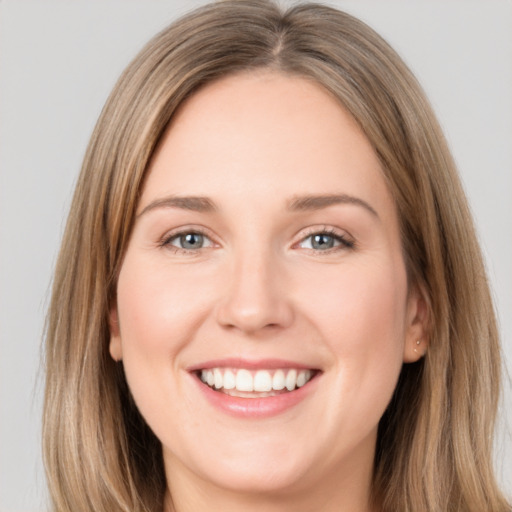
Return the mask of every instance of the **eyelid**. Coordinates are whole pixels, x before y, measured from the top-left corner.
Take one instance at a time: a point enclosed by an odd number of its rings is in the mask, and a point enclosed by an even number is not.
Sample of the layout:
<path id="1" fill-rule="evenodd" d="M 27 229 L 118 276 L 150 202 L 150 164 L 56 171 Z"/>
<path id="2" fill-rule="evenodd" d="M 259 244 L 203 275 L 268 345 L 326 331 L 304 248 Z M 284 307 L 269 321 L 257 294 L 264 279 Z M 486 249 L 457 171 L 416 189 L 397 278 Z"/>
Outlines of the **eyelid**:
<path id="1" fill-rule="evenodd" d="M 354 248 L 356 244 L 354 238 L 347 231 L 327 225 L 323 225 L 319 226 L 312 226 L 307 228 L 299 233 L 299 240 L 293 244 L 293 247 L 300 248 L 300 244 L 309 238 L 315 235 L 321 235 L 321 234 L 333 237 L 339 242 L 339 245 L 333 247 L 325 250 L 320 250 L 312 248 L 303 248 L 305 249 L 320 254 L 320 253 L 327 254 L 341 250 L 349 250 Z"/>
<path id="2" fill-rule="evenodd" d="M 215 240 L 215 238 L 209 230 L 201 226 L 195 225 L 187 225 L 178 227 L 166 232 L 158 241 L 158 246 L 162 248 L 166 248 L 175 252 L 179 252 L 187 254 L 197 253 L 202 249 L 209 249 L 219 245 Z M 208 239 L 211 243 L 211 245 L 197 249 L 189 249 L 181 248 L 170 244 L 170 242 L 175 239 L 186 234 L 198 234 Z"/>
<path id="3" fill-rule="evenodd" d="M 212 234 L 210 230 L 202 226 L 194 225 L 187 225 L 178 227 L 166 232 L 158 241 L 157 246 L 178 252 L 189 254 L 197 253 L 203 249 L 207 249 L 219 247 L 219 243 L 216 241 L 216 237 Z M 300 248 L 299 245 L 312 236 L 323 234 L 335 238 L 340 244 L 326 250 L 322 250 L 311 248 L 304 249 L 317 253 L 322 253 L 327 254 L 342 250 L 353 249 L 355 246 L 355 240 L 347 231 L 328 225 L 320 225 L 309 227 L 300 231 L 296 237 L 298 240 L 292 244 L 292 248 Z M 198 234 L 206 238 L 210 241 L 211 245 L 197 249 L 188 249 L 177 247 L 169 243 L 180 236 L 193 233 Z"/>

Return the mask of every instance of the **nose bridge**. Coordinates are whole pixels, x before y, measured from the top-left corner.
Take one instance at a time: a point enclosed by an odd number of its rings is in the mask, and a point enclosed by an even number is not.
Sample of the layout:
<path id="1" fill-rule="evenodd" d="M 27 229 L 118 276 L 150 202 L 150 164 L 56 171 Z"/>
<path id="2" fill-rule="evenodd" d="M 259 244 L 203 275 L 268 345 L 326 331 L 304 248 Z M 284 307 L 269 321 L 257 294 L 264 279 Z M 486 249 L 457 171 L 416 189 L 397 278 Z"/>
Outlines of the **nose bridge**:
<path id="1" fill-rule="evenodd" d="M 248 332 L 254 332 L 267 327 L 286 327 L 291 323 L 293 316 L 292 308 L 287 296 L 286 278 L 283 272 L 279 256 L 270 246 L 258 244 L 255 248 L 254 244 L 250 244 L 233 252 L 229 270 L 230 274 L 222 301 L 219 305 L 218 314 L 219 321 L 222 325 L 236 328 Z"/>

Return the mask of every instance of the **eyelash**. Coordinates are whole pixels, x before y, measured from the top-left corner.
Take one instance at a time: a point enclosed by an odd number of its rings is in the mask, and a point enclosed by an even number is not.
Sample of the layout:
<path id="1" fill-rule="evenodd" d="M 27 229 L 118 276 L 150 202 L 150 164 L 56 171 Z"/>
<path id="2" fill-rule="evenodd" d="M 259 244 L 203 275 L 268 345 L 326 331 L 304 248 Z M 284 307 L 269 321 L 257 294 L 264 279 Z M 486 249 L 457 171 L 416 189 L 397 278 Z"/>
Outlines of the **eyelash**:
<path id="1" fill-rule="evenodd" d="M 165 236 L 159 243 L 159 247 L 164 247 L 169 249 L 178 254 L 192 255 L 203 249 L 211 248 L 215 245 L 210 236 L 204 230 L 196 228 L 190 228 L 181 230 Z M 316 228 L 312 228 L 302 237 L 300 241 L 293 245 L 294 247 L 299 246 L 309 239 L 315 236 L 325 236 L 333 239 L 335 243 L 339 244 L 324 250 L 309 248 L 304 249 L 319 254 L 330 254 L 342 250 L 349 250 L 355 248 L 355 242 L 333 228 L 326 227 L 321 229 Z M 198 235 L 209 241 L 208 247 L 202 247 L 195 249 L 188 249 L 181 247 L 174 246 L 171 242 L 188 235 Z"/>
<path id="2" fill-rule="evenodd" d="M 305 248 L 308 250 L 318 254 L 324 255 L 343 250 L 350 250 L 355 248 L 355 242 L 335 229 L 330 227 L 325 227 L 321 229 L 312 228 L 306 233 L 296 245 L 299 245 L 315 236 L 325 236 L 334 239 L 334 241 L 339 243 L 339 245 L 323 250 L 311 248 Z"/>
<path id="3" fill-rule="evenodd" d="M 163 239 L 158 243 L 159 247 L 166 248 L 172 251 L 177 254 L 192 255 L 197 254 L 201 249 L 205 249 L 215 245 L 210 236 L 204 230 L 196 228 L 190 228 L 186 229 L 183 229 L 177 232 L 174 232 L 169 235 L 165 235 Z M 187 235 L 196 235 L 201 236 L 205 239 L 209 240 L 210 244 L 208 247 L 201 247 L 197 249 L 188 249 L 181 247 L 174 246 L 171 242 Z"/>

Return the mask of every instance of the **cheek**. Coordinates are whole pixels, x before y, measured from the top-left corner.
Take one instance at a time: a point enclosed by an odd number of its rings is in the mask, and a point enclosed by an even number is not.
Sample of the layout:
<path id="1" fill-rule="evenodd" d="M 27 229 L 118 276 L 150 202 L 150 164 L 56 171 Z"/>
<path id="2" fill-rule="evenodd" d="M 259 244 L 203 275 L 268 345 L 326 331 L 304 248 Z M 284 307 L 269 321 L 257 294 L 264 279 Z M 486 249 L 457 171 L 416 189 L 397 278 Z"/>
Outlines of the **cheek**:
<path id="1" fill-rule="evenodd" d="M 187 331 L 200 321 L 206 311 L 206 305 L 208 298 L 204 285 L 205 280 L 199 274 L 192 278 L 179 269 L 167 269 L 160 264 L 156 265 L 149 261 L 138 262 L 127 259 L 123 265 L 118 284 L 118 311 L 124 352 L 131 349 L 143 351 L 147 356 L 179 351 L 180 346 L 187 341 Z"/>
<path id="2" fill-rule="evenodd" d="M 164 265 L 156 264 L 150 259 L 139 259 L 128 255 L 120 272 L 117 290 L 117 304 L 121 338 L 123 364 L 128 384 L 136 403 L 142 414 L 152 426 L 171 423 L 177 412 L 175 408 L 187 406 L 182 402 L 170 401 L 168 396 L 182 396 L 178 375 L 180 371 L 180 355 L 184 346 L 190 341 L 196 326 L 201 322 L 204 308 L 205 293 L 199 293 L 201 279 L 191 281 L 186 279 L 182 272 L 172 272 Z M 166 413 L 163 409 L 162 404 L 170 408 Z"/>
<path id="3" fill-rule="evenodd" d="M 332 373 L 332 389 L 337 390 L 344 401 L 348 399 L 352 405 L 344 410 L 361 411 L 361 421 L 374 416 L 377 422 L 387 405 L 393 392 L 403 363 L 407 286 L 405 270 L 400 259 L 385 265 L 364 265 L 348 267 L 335 279 L 326 280 L 322 293 L 316 292 L 308 302 L 311 321 L 315 323 L 329 349 L 336 372 Z"/>
<path id="4" fill-rule="evenodd" d="M 400 352 L 403 346 L 407 290 L 405 270 L 400 261 L 391 261 L 385 265 L 348 265 L 337 273 L 331 273 L 316 281 L 317 285 L 309 287 L 307 306 L 312 318 L 317 318 L 316 322 L 331 344 L 334 351 L 339 354 L 362 352 L 369 350 L 385 353 L 394 347 Z"/>

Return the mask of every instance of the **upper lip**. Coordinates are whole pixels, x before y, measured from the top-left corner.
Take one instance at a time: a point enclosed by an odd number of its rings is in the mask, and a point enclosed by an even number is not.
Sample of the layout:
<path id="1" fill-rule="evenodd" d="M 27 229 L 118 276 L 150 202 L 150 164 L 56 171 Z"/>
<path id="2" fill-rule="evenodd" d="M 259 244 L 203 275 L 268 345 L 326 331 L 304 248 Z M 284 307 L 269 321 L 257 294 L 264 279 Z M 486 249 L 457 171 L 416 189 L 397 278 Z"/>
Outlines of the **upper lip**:
<path id="1" fill-rule="evenodd" d="M 187 371 L 194 372 L 201 370 L 213 368 L 238 368 L 258 370 L 261 369 L 284 369 L 288 368 L 301 369 L 319 369 L 316 367 L 311 365 L 289 360 L 271 358 L 261 359 L 227 358 L 205 361 L 191 366 L 187 368 Z"/>

